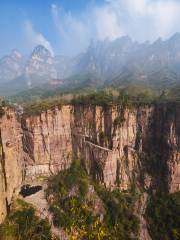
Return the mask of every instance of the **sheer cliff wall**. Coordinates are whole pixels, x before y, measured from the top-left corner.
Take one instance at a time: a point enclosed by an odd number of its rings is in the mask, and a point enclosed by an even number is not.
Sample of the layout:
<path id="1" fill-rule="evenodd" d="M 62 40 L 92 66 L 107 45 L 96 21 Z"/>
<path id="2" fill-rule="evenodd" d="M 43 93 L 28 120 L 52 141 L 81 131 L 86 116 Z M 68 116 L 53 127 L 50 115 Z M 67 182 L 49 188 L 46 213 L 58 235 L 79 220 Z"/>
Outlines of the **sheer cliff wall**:
<path id="1" fill-rule="evenodd" d="M 46 174 L 52 174 L 65 169 L 69 167 L 71 163 L 72 159 L 72 150 L 71 129 L 70 125 L 71 119 L 71 106 L 65 106 L 60 109 L 49 110 L 46 112 L 44 112 L 37 116 L 33 116 L 22 120 L 23 138 L 22 137 L 23 145 L 23 149 L 26 154 L 25 159 L 25 167 L 26 177 L 28 177 Z"/>
<path id="2" fill-rule="evenodd" d="M 24 161 L 23 154 L 22 137 L 23 135 L 20 121 L 16 113 L 12 110 L 6 108 L 5 114 L 0 119 L 0 223 L 4 219 L 9 209 L 13 195 L 18 189 L 23 179 L 23 172 L 24 166 L 23 159 Z"/>
<path id="3" fill-rule="evenodd" d="M 69 167 L 73 158 L 77 157 L 81 158 L 89 174 L 109 188 L 119 187 L 122 191 L 131 188 L 134 184 L 145 189 L 158 191 L 175 192 L 180 190 L 180 107 L 178 103 L 174 104 L 169 104 L 151 105 L 142 105 L 138 107 L 124 108 L 120 106 L 105 107 L 76 105 L 74 106 L 65 106 L 60 109 L 49 110 L 38 115 L 19 119 L 14 110 L 7 110 L 4 116 L 0 118 L 0 222 L 3 220 L 9 208 L 13 195 L 18 189 L 25 179 L 32 179 L 40 175 L 50 175 Z"/>
<path id="4" fill-rule="evenodd" d="M 104 107 L 75 106 L 73 110 L 72 133 L 73 152 L 83 159 L 88 172 L 108 187 L 113 187 L 118 185 L 121 189 L 125 190 L 131 187 L 135 183 L 150 188 L 162 191 L 174 192 L 180 190 L 180 108 L 178 104 L 164 104 L 158 105 L 132 107 L 129 109 L 118 106 L 102 108 Z"/>

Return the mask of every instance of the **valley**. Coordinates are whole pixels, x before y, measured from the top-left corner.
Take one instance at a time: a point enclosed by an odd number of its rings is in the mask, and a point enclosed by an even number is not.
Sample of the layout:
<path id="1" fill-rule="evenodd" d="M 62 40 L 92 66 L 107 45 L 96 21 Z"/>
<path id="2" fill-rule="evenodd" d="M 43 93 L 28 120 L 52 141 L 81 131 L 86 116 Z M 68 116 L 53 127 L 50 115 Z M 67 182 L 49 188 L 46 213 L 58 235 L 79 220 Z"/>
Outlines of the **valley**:
<path id="1" fill-rule="evenodd" d="M 0 173 L 1 181 L 0 190 L 1 194 L 0 205 L 0 218 L 2 222 L 13 205 L 12 204 L 17 197 L 22 185 L 27 184 L 38 186 L 41 178 L 45 190 L 44 197 L 49 205 L 51 220 L 49 224 L 53 223 L 54 227 L 62 229 L 65 235 L 75 235 L 77 239 L 84 239 L 82 229 L 86 235 L 85 239 L 117 239 L 122 234 L 121 239 L 160 239 L 153 226 L 156 217 L 148 209 L 150 199 L 156 199 L 156 195 L 165 196 L 169 199 L 177 194 L 174 205 L 178 214 L 178 207 L 180 184 L 179 172 L 180 168 L 179 136 L 180 132 L 180 113 L 179 102 L 171 102 L 131 105 L 122 100 L 117 104 L 106 104 L 101 100 L 100 104 L 76 100 L 72 105 L 55 104 L 48 109 L 24 115 L 20 115 L 10 107 L 3 107 L 4 111 L 0 121 L 1 150 Z M 178 217 L 173 217 L 171 226 L 165 227 L 161 234 L 169 239 L 178 239 Z M 94 234 L 100 232 L 99 228 L 103 229 L 101 237 L 93 236 L 86 231 L 95 223 L 89 223 L 81 208 L 84 204 L 94 216 L 91 221 L 101 221 L 96 225 L 98 229 L 92 231 Z M 33 201 L 33 195 L 27 198 L 38 210 L 36 202 L 44 201 L 41 194 L 37 192 L 37 200 Z M 81 228 L 81 223 L 74 223 L 70 221 L 74 214 L 80 214 L 78 219 L 84 221 L 85 228 Z M 69 212 L 71 208 L 64 203 L 71 204 L 76 201 L 75 212 Z M 114 220 L 117 224 L 121 223 L 119 230 L 114 230 Z M 95 205 L 90 207 L 89 196 Z M 112 229 L 115 235 L 107 238 Z M 134 218 L 128 217 L 131 209 Z M 113 215 L 111 211 L 117 212 L 117 218 Z M 70 214 L 65 224 L 66 213 Z M 95 207 L 96 214 L 91 210 Z M 60 209 L 65 212 L 57 213 Z M 146 218 L 146 209 L 149 214 Z M 136 223 L 131 224 L 130 219 Z M 176 224 L 172 222 L 176 219 Z M 38 201 L 38 193 L 40 198 Z"/>
<path id="2" fill-rule="evenodd" d="M 1 31 L 0 44 L 0 240 L 180 240 L 180 23 L 180 0 L 51 0 L 0 0 L 0 27 Z"/>

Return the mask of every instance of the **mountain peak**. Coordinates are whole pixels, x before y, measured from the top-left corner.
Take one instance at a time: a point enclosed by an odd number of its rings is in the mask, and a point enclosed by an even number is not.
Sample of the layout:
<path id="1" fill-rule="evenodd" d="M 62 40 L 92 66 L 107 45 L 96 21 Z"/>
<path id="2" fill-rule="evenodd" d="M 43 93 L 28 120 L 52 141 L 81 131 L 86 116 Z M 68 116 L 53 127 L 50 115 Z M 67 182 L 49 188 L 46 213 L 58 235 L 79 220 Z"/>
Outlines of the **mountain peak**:
<path id="1" fill-rule="evenodd" d="M 22 57 L 21 53 L 17 50 L 15 49 L 14 48 L 11 52 L 11 56 L 16 59 L 21 59 Z"/>
<path id="2" fill-rule="evenodd" d="M 45 57 L 52 57 L 52 55 L 50 51 L 45 47 L 42 45 L 37 45 L 34 49 L 32 53 L 32 56 Z"/>
<path id="3" fill-rule="evenodd" d="M 123 42 L 132 41 L 132 39 L 127 35 L 125 35 L 119 38 L 119 40 Z"/>
<path id="4" fill-rule="evenodd" d="M 178 32 L 177 32 L 168 40 L 171 41 L 180 41 L 180 33 Z"/>

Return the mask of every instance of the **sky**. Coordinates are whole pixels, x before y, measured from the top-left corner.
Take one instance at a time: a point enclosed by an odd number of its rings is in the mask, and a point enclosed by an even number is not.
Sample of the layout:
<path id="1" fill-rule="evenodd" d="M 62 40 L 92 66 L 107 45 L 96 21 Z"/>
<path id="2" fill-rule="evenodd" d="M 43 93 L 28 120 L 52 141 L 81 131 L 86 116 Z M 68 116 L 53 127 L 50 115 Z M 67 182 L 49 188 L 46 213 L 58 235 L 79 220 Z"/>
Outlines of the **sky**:
<path id="1" fill-rule="evenodd" d="M 95 41 L 113 40 L 122 36 L 128 35 L 134 40 L 141 42 L 148 40 L 153 42 L 159 37 L 166 39 L 176 32 L 180 32 L 180 0 L 88 0 L 0 0 L 0 57 L 10 53 L 12 49 L 16 49 L 25 55 L 29 54 L 37 44 L 41 44 L 50 50 L 52 54 L 57 55 L 57 54 L 73 56 L 85 50 L 93 39 Z"/>

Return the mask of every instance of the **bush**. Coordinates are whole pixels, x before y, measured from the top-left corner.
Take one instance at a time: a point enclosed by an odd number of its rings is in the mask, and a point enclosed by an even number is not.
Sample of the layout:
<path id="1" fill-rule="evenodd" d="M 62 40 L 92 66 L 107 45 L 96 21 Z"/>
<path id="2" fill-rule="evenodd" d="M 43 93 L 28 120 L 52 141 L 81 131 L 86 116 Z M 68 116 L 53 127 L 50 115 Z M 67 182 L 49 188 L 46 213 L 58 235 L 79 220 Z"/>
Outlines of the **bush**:
<path id="1" fill-rule="evenodd" d="M 47 195 L 51 195 L 49 194 L 55 195 L 55 197 L 57 201 L 65 197 L 68 191 L 74 186 L 78 186 L 81 188 L 82 192 L 86 190 L 87 186 L 87 176 L 86 172 L 82 166 L 79 160 L 76 160 L 75 162 L 74 160 L 70 168 L 70 169 L 67 170 L 63 172 L 60 172 L 58 175 L 50 177 L 48 183 Z"/>
<path id="2" fill-rule="evenodd" d="M 139 219 L 133 215 L 133 206 L 135 202 L 136 197 L 132 195 L 128 194 L 122 193 L 118 190 L 115 190 L 111 192 L 105 189 L 104 187 L 96 185 L 96 190 L 99 196 L 103 201 L 106 207 L 106 210 L 105 221 L 112 240 L 117 238 L 122 240 L 131 239 L 138 239 L 139 227 Z M 131 237 L 134 236 L 133 238 Z"/>
<path id="3" fill-rule="evenodd" d="M 113 95 L 111 92 L 101 91 L 100 91 L 98 92 L 85 95 L 79 95 L 79 96 L 74 98 L 71 102 L 73 104 L 92 105 L 97 105 L 107 107 L 112 105 L 114 101 L 113 99 Z"/>
<path id="4" fill-rule="evenodd" d="M 6 102 L 0 98 L 0 117 L 2 117 L 5 113 L 4 107 L 6 106 Z"/>
<path id="5" fill-rule="evenodd" d="M 42 220 L 38 218 L 35 214 L 35 209 L 31 206 L 21 200 L 19 200 L 18 202 L 17 200 L 18 208 L 16 205 L 16 207 L 9 215 L 6 219 L 4 223 L 0 226 L 0 239 L 3 240 L 23 240 L 27 239 L 36 240 L 42 239 L 40 240 L 52 240 L 52 238 L 50 230 L 50 225 L 49 225 L 47 220 Z"/>
<path id="6" fill-rule="evenodd" d="M 24 105 L 24 116 L 38 115 L 42 113 L 43 111 L 52 110 L 56 108 L 56 107 L 60 109 L 64 105 L 68 103 L 64 100 L 60 98 L 47 98 L 49 99 L 37 101 L 29 103 Z"/>
<path id="7" fill-rule="evenodd" d="M 5 113 L 5 112 L 2 106 L 0 106 L 0 117 L 2 117 Z"/>
<path id="8" fill-rule="evenodd" d="M 80 161 L 74 161 L 71 168 L 49 179 L 47 194 L 48 196 L 53 195 L 53 202 L 52 200 L 50 210 L 53 215 L 53 221 L 56 226 L 65 229 L 70 238 L 77 237 L 73 239 L 83 240 L 84 239 L 91 240 L 97 239 L 101 240 L 132 239 L 137 239 L 139 227 L 139 223 L 137 218 L 131 213 L 133 212 L 134 196 L 130 196 L 130 194 L 124 194 L 117 191 L 110 192 L 98 184 L 96 184 L 87 176 L 86 172 L 82 166 Z M 105 208 L 105 212 L 104 219 L 94 212 L 94 199 L 97 194 L 102 201 L 103 208 Z M 91 198 L 87 196 L 89 186 L 94 184 L 96 193 L 92 192 Z"/>
<path id="9" fill-rule="evenodd" d="M 158 194 L 154 196 L 151 197 L 147 208 L 146 215 L 149 225 L 151 235 L 153 240 L 165 239 L 166 240 L 179 240 L 180 238 L 180 192 L 177 193 L 168 195 L 164 194 Z"/>

